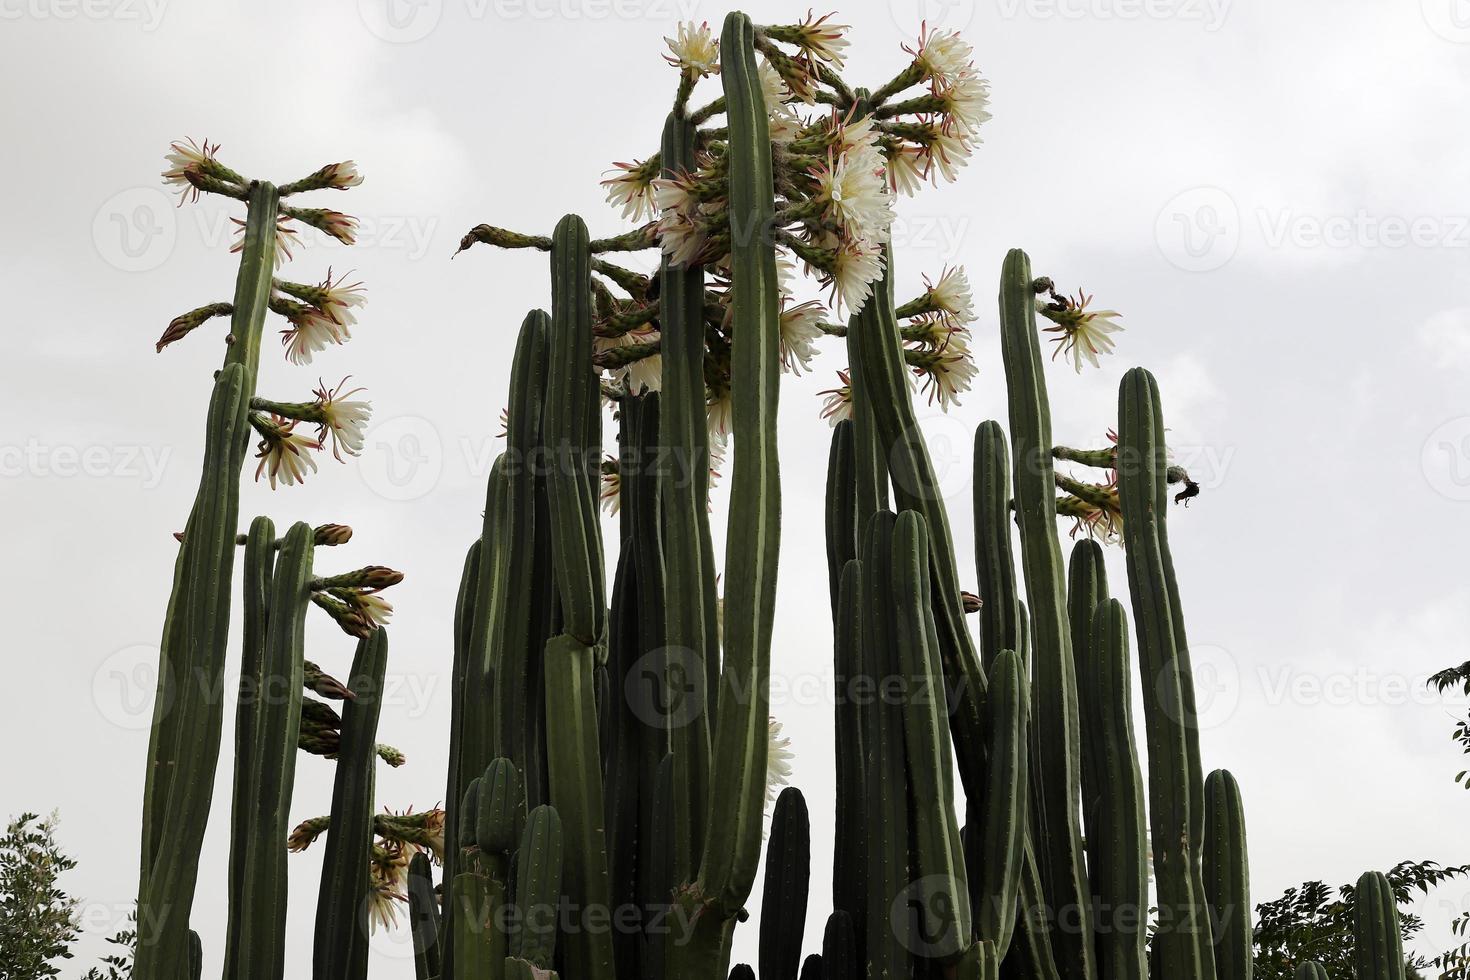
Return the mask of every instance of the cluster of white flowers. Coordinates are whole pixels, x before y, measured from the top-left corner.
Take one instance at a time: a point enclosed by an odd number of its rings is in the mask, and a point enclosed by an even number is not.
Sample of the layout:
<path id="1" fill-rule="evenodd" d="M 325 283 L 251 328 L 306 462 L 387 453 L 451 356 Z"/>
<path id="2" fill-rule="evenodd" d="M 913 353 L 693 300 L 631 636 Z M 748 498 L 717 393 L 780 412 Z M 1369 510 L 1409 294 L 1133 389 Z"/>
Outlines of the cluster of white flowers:
<path id="1" fill-rule="evenodd" d="M 937 176 L 952 183 L 973 152 L 980 126 L 989 119 L 989 83 L 973 65 L 973 49 L 957 32 L 924 28 L 915 47 L 904 47 L 914 58 L 910 76 L 929 87 L 928 111 L 920 112 L 916 120 L 902 129 L 888 148 L 890 184 L 895 191 L 913 195 L 925 181 L 933 182 Z"/>
<path id="2" fill-rule="evenodd" d="M 914 373 L 932 400 L 947 411 L 951 405 L 958 404 L 958 396 L 968 390 L 977 372 L 970 348 L 970 324 L 976 319 L 971 288 L 963 267 L 945 268 L 936 282 L 924 277 L 926 291 L 916 304 L 921 310 L 910 322 L 905 334 L 915 354 Z"/>
<path id="3" fill-rule="evenodd" d="M 1081 373 L 1085 361 L 1095 367 L 1100 367 L 1098 355 L 1111 353 L 1115 345 L 1110 335 L 1125 329 L 1116 321 L 1120 314 L 1113 310 L 1087 310 L 1093 297 L 1079 290 L 1076 297 L 1055 296 L 1051 304 L 1039 306 L 1037 312 L 1052 323 L 1043 332 L 1056 333 L 1054 357 L 1065 354 L 1070 358 L 1077 373 Z"/>
<path id="4" fill-rule="evenodd" d="M 327 278 L 315 287 L 304 287 L 278 282 L 276 289 L 304 301 L 284 308 L 290 327 L 282 331 L 282 343 L 286 350 L 286 357 L 292 364 L 310 364 L 313 355 L 334 345 L 344 344 L 351 336 L 350 329 L 356 322 L 355 310 L 367 302 L 362 282 L 346 282 L 348 274 L 334 279 L 329 268 Z"/>

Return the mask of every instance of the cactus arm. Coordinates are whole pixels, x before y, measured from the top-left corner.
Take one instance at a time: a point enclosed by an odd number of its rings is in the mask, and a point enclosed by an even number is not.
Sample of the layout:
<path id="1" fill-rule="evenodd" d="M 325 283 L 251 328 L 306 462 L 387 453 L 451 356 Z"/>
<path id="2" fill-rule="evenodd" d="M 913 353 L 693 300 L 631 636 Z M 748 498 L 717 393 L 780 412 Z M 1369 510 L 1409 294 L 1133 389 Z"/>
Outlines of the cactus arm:
<path id="1" fill-rule="evenodd" d="M 1330 980 L 1325 968 L 1319 962 L 1307 962 L 1298 966 L 1294 974 L 1294 980 Z"/>
<path id="2" fill-rule="evenodd" d="M 1051 945 L 1051 911 L 1048 905 L 1033 845 L 1028 834 L 1025 844 L 1019 891 L 1020 914 L 1009 950 L 1003 963 L 1007 977 L 1023 977 L 1027 980 L 1060 980 L 1061 976 Z"/>
<path id="3" fill-rule="evenodd" d="M 245 414 L 244 370 L 238 365 L 227 365 L 217 376 L 209 407 L 203 479 L 186 530 L 180 561 L 183 566 L 166 622 L 145 792 L 144 823 L 144 861 L 148 871 L 140 885 L 140 928 L 134 972 L 142 980 L 170 980 L 187 957 L 188 919 L 197 880 L 197 863 L 207 821 L 221 733 L 221 703 L 214 690 L 223 665 L 238 514 L 238 474 L 245 447 L 244 433 L 234 423 Z"/>
<path id="4" fill-rule="evenodd" d="M 313 554 L 313 531 L 306 523 L 297 523 L 288 531 L 273 570 L 265 636 L 257 652 L 246 648 L 248 661 L 242 671 L 237 727 L 242 742 L 252 743 L 236 760 L 235 832 L 231 844 L 233 867 L 238 859 L 239 889 L 233 893 L 228 925 L 224 977 L 245 980 L 279 980 L 284 976 L 287 898 L 287 854 L 281 843 L 287 836 L 301 713 L 305 621 Z M 247 574 L 247 622 L 264 611 L 251 595 L 269 557 L 255 556 L 255 575 Z M 250 541 L 268 552 L 274 531 L 267 519 L 252 522 Z"/>
<path id="5" fill-rule="evenodd" d="M 722 76 L 729 126 L 729 219 L 743 231 L 732 238 L 732 333 L 733 465 L 725 573 L 725 645 L 711 785 L 721 787 L 721 798 L 709 797 L 698 893 L 718 907 L 718 917 L 728 919 L 740 909 L 750 891 L 759 862 L 768 746 L 769 663 L 775 600 L 781 505 L 776 426 L 779 385 L 779 284 L 774 252 L 767 233 L 774 219 L 774 188 L 766 108 L 754 54 L 754 29 L 748 17 L 734 11 L 726 17 L 721 36 Z"/>
<path id="6" fill-rule="evenodd" d="M 857 364 L 874 420 L 878 447 L 883 449 L 899 508 L 918 511 L 927 523 L 936 624 L 946 680 L 958 700 L 949 720 L 962 778 L 968 794 L 978 794 L 984 779 L 983 728 L 980 707 L 985 688 L 985 677 L 964 617 L 953 539 L 938 479 L 915 414 L 903 359 L 903 346 L 894 310 L 892 252 L 885 246 L 885 271 L 849 329 L 849 342 L 857 341 Z"/>
<path id="7" fill-rule="evenodd" d="M 541 401 L 545 385 L 549 319 L 544 311 L 534 310 L 526 315 L 520 328 L 512 364 L 508 418 L 507 472 L 503 489 L 507 521 L 504 527 L 504 580 L 508 585 L 497 636 L 491 637 L 491 683 L 495 704 L 495 754 L 509 759 L 520 771 L 526 768 L 532 733 L 527 709 L 532 658 L 538 655 L 532 641 L 532 589 L 525 586 L 532 578 L 535 556 L 537 451 L 541 426 Z"/>
<path id="8" fill-rule="evenodd" d="M 481 772 L 495 756 L 496 728 L 493 669 L 497 661 L 498 636 L 505 619 L 511 591 L 524 591 L 509 585 L 509 539 L 512 533 L 511 490 L 516 464 L 506 451 L 495 458 L 488 480 L 481 540 L 482 544 L 474 596 L 470 604 L 470 638 L 466 657 L 458 760 L 461 784 Z"/>
<path id="9" fill-rule="evenodd" d="M 430 860 L 426 854 L 419 852 L 410 860 L 407 889 L 409 926 L 414 950 L 415 980 L 433 980 L 441 975 L 440 945 L 439 941 L 440 919 Z"/>
<path id="10" fill-rule="evenodd" d="M 373 825 L 376 737 L 388 650 L 387 629 L 382 626 L 358 643 L 348 685 L 358 696 L 343 706 L 341 737 L 317 909 L 313 962 L 313 980 L 366 980 L 368 930 L 366 900 L 369 889 L 369 857 L 373 843 Z"/>
<path id="11" fill-rule="evenodd" d="M 988 757 L 987 792 L 979 809 L 978 865 L 970 870 L 974 879 L 976 933 L 979 939 L 993 944 L 998 956 L 1004 958 L 1011 944 L 1019 907 L 1021 878 L 1026 856 L 1026 829 L 1028 820 L 1029 690 L 1024 666 L 1015 651 L 1002 650 L 992 662 L 987 693 Z"/>
<path id="12" fill-rule="evenodd" d="M 702 266 L 674 267 L 666 254 L 661 258 L 660 286 L 661 388 L 658 401 L 657 457 L 673 467 L 665 479 L 649 478 L 655 490 L 654 519 L 662 510 L 663 618 L 661 643 L 682 658 L 687 680 L 704 685 L 698 696 L 704 707 L 670 732 L 677 777 L 684 785 L 687 798 L 701 802 L 689 812 L 688 849 L 695 856 L 701 851 L 705 813 L 702 804 L 708 793 L 710 737 L 708 706 L 716 692 L 718 653 L 714 650 L 716 589 L 708 510 L 709 445 L 704 374 L 705 337 L 703 311 L 705 275 Z M 672 177 L 696 170 L 696 127 L 686 118 L 671 113 L 664 125 L 661 153 L 663 177 Z M 643 469 L 652 457 L 642 458 Z"/>
<path id="13" fill-rule="evenodd" d="M 521 928 L 513 934 L 511 955 L 543 970 L 550 970 L 553 964 L 557 923 L 557 910 L 561 894 L 563 863 L 563 842 L 561 821 L 555 808 L 543 804 L 531 812 L 526 822 L 520 848 L 517 855 L 516 898 L 519 913 L 516 918 Z"/>
<path id="14" fill-rule="evenodd" d="M 985 421 L 976 429 L 973 485 L 977 579 L 982 600 L 980 639 L 982 665 L 988 676 L 994 657 L 1002 650 L 1019 650 L 1017 596 L 1013 552 L 1009 454 L 1004 433 L 996 421 Z"/>
<path id="15" fill-rule="evenodd" d="M 834 427 L 831 438 L 827 471 L 825 521 L 825 537 L 832 615 L 837 616 L 840 599 L 841 579 L 846 562 L 856 557 L 857 537 L 857 515 L 854 428 L 851 420 L 842 420 Z"/>
<path id="16" fill-rule="evenodd" d="M 900 513 L 893 529 L 891 582 L 900 674 L 910 685 L 902 705 L 902 732 L 908 773 L 913 864 L 912 877 L 924 881 L 926 909 L 945 902 L 945 940 L 931 944 L 930 956 L 948 961 L 957 958 L 970 946 L 972 929 L 967 872 L 955 812 L 950 741 L 945 715 L 948 706 L 938 652 L 929 576 L 929 546 L 923 518 L 913 510 Z"/>
<path id="17" fill-rule="evenodd" d="M 861 560 L 853 559 L 843 565 L 834 649 L 835 708 L 836 794 L 833 875 L 833 907 L 847 913 L 849 929 L 866 922 L 867 822 L 865 811 L 867 797 L 866 759 L 864 735 L 865 715 L 871 708 L 871 691 L 857 689 L 870 677 L 863 667 L 862 631 L 863 587 Z"/>
<path id="18" fill-rule="evenodd" d="M 482 543 L 478 538 L 467 551 L 454 611 L 449 756 L 447 771 L 445 837 L 448 844 L 445 848 L 442 879 L 443 909 L 453 909 L 453 886 L 456 876 L 459 809 L 455 802 L 462 798 L 464 781 L 461 763 L 464 718 L 466 713 L 466 680 L 469 674 L 469 653 Z M 453 966 L 451 916 L 441 914 L 441 971 L 445 977 L 452 976 Z"/>
<path id="19" fill-rule="evenodd" d="M 596 499 L 600 468 L 600 446 L 591 441 L 592 424 L 600 417 L 592 362 L 591 296 L 587 229 L 579 217 L 567 214 L 556 226 L 551 254 L 553 303 L 549 367 L 545 406 L 545 437 L 552 464 L 548 480 L 554 573 L 561 610 L 561 632 L 547 642 L 543 664 L 550 802 L 557 808 L 565 829 L 565 874 L 568 899 L 585 909 L 609 907 L 610 891 L 605 846 L 605 818 L 594 673 L 606 647 L 603 571 Z M 605 931 L 582 930 L 569 933 L 565 947 L 568 974 L 587 980 L 610 980 L 614 970 L 612 937 Z"/>
<path id="20" fill-rule="evenodd" d="M 605 642 L 605 602 L 596 498 L 600 471 L 600 446 L 591 441 L 591 422 L 599 417 L 596 387 L 593 383 L 590 253 L 586 226 L 578 216 L 568 214 L 556 225 L 551 253 L 553 297 L 550 360 L 545 406 L 545 431 L 551 466 L 548 488 L 552 508 L 554 567 L 563 616 L 563 631 L 590 649 Z"/>
<path id="21" fill-rule="evenodd" d="M 1126 617 L 1122 604 L 1109 598 L 1094 608 L 1089 642 L 1078 647 L 1078 678 L 1081 691 L 1085 758 L 1093 759 L 1083 770 L 1092 774 L 1086 817 L 1091 892 L 1095 902 L 1100 980 L 1144 980 L 1148 976 L 1146 955 L 1147 925 L 1143 912 L 1148 906 L 1147 837 L 1144 790 L 1132 720 L 1132 681 Z"/>
<path id="22" fill-rule="evenodd" d="M 846 911 L 838 909 L 829 915 L 824 931 L 822 945 L 822 958 L 826 980 L 860 980 L 863 970 L 852 918 Z"/>
<path id="23" fill-rule="evenodd" d="M 235 743 L 235 766 L 232 803 L 230 860 L 228 884 L 228 909 L 225 961 L 227 977 L 239 928 L 238 916 L 243 912 L 243 885 L 248 856 L 246 844 L 253 826 L 253 812 L 246 802 L 255 796 L 257 774 L 253 761 L 257 743 L 258 717 L 262 702 L 255 696 L 266 667 L 267 620 L 272 578 L 275 564 L 275 528 L 270 518 L 262 516 L 254 519 L 245 538 L 242 587 L 243 599 L 242 661 L 237 700 Z"/>
<path id="24" fill-rule="evenodd" d="M 910 906 L 898 921 L 903 929 L 895 928 L 893 905 L 910 884 L 908 778 L 904 762 L 903 710 L 889 690 L 876 692 L 864 710 L 863 744 L 866 755 L 866 816 L 868 853 L 865 938 L 870 977 L 906 978 L 912 970 L 913 937 L 908 931 L 915 918 L 929 911 L 924 895 L 905 895 L 905 901 L 920 903 L 917 911 Z M 892 678 L 903 678 L 903 668 L 897 661 L 898 639 L 893 615 L 892 548 L 895 515 L 882 510 L 873 517 L 866 530 L 862 560 L 863 660 L 867 675 L 880 685 Z"/>
<path id="25" fill-rule="evenodd" d="M 1029 259 L 1022 250 L 1012 249 L 1003 264 L 1000 294 L 1002 354 L 1007 385 L 1013 454 L 1013 483 L 1021 540 L 1021 561 L 1035 639 L 1032 662 L 1038 772 L 1042 773 L 1041 795 L 1033 812 L 1039 863 L 1050 905 L 1061 914 L 1077 909 L 1078 927 L 1055 931 L 1059 966 L 1067 980 L 1090 980 L 1095 976 L 1092 929 L 1079 814 L 1080 738 L 1071 636 L 1067 619 L 1062 558 L 1057 538 L 1050 416 L 1037 327 Z"/>
<path id="26" fill-rule="evenodd" d="M 1162 532 L 1167 503 L 1165 429 L 1155 380 L 1138 367 L 1125 374 L 1119 393 L 1119 497 L 1124 519 L 1125 556 L 1133 608 L 1141 675 L 1153 681 L 1143 685 L 1147 746 L 1151 833 L 1160 919 L 1171 925 L 1154 939 L 1164 974 L 1184 980 L 1215 980 L 1215 968 L 1199 861 L 1203 824 L 1203 778 L 1199 768 L 1198 733 L 1193 713 L 1192 682 L 1183 635 L 1175 629 L 1181 617 L 1166 538 Z"/>
<path id="27" fill-rule="evenodd" d="M 584 909 L 608 908 L 611 900 L 604 841 L 604 814 L 598 736 L 594 703 L 594 650 L 569 634 L 561 634 L 548 642 L 545 655 L 545 700 L 548 720 L 547 747 L 552 803 L 562 817 L 566 838 L 564 870 L 568 899 Z M 592 980 L 609 980 L 613 975 L 612 937 L 605 931 L 595 932 L 584 929 L 569 933 L 566 944 L 567 974 Z"/>
<path id="28" fill-rule="evenodd" d="M 1232 774 L 1224 770 L 1216 770 L 1207 777 L 1205 784 L 1205 819 L 1203 867 L 1205 894 L 1209 904 L 1218 976 L 1222 980 L 1251 980 L 1253 947 L 1245 818 L 1240 789 Z"/>
<path id="29" fill-rule="evenodd" d="M 759 974 L 762 980 L 798 980 L 810 880 L 810 822 L 804 797 L 798 789 L 789 786 L 780 793 L 774 810 L 768 846 L 759 932 Z"/>
<path id="30" fill-rule="evenodd" d="M 1405 980 L 1406 974 L 1396 897 L 1386 876 L 1379 872 L 1367 872 L 1359 878 L 1355 888 L 1354 925 L 1354 980 Z"/>

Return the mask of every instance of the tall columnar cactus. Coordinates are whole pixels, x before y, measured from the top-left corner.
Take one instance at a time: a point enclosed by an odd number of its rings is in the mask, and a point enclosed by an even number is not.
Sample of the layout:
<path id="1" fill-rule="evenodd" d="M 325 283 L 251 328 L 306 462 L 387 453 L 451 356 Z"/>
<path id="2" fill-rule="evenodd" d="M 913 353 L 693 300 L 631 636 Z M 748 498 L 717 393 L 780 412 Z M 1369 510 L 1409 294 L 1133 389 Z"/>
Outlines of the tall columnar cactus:
<path id="1" fill-rule="evenodd" d="M 1406 973 L 1397 908 L 1397 898 L 1387 877 L 1380 872 L 1366 872 L 1359 879 L 1355 887 L 1354 924 L 1354 980 L 1405 980 Z"/>
<path id="2" fill-rule="evenodd" d="M 1205 833 L 1202 867 L 1206 897 L 1208 901 L 1218 977 L 1222 980 L 1251 980 L 1253 951 L 1245 818 L 1240 789 L 1235 779 L 1227 770 L 1216 770 L 1207 777 L 1205 784 Z"/>
<path id="3" fill-rule="evenodd" d="M 1051 456 L 1051 421 L 1036 323 L 1035 300 L 1029 257 L 1015 248 L 1006 255 L 1000 286 L 1001 337 L 1014 450 L 1013 481 L 1021 543 L 1021 560 L 1035 641 L 1032 662 L 1035 697 L 1033 706 L 1040 794 L 1032 810 L 1039 865 L 1050 907 L 1076 924 L 1057 930 L 1058 965 L 1068 980 L 1088 980 L 1095 975 L 1092 926 L 1080 825 L 1080 736 L 1071 633 L 1068 623 L 1062 561 L 1056 533 L 1056 492 Z"/>
<path id="4" fill-rule="evenodd" d="M 224 976 L 230 980 L 267 980 L 284 976 L 287 897 L 286 839 L 300 728 L 304 665 L 304 622 L 309 603 L 309 583 L 314 547 L 313 528 L 303 523 L 294 524 L 282 542 L 278 559 L 273 522 L 259 517 L 251 525 L 245 548 L 245 631 L 236 723 L 236 751 L 231 846 L 231 880 Z"/>
<path id="5" fill-rule="evenodd" d="M 609 908 L 611 896 L 605 849 L 604 810 L 593 671 L 606 650 L 605 605 L 597 506 L 598 428 L 588 422 L 598 418 L 599 393 L 591 359 L 592 341 L 588 239 L 585 224 L 572 214 L 558 223 L 552 246 L 552 326 L 546 409 L 546 434 L 551 468 L 549 481 L 555 574 L 561 603 L 562 632 L 548 643 L 545 653 L 545 694 L 550 796 L 566 827 L 565 877 L 569 900 L 585 909 Z M 593 980 L 615 976 L 611 936 L 604 930 L 579 929 L 567 935 L 567 972 Z"/>
<path id="6" fill-rule="evenodd" d="M 368 940 L 372 895 L 369 867 L 372 852 L 377 728 L 381 709 L 388 650 L 387 630 L 381 627 L 359 642 L 348 685 L 357 696 L 343 708 L 341 743 L 333 793 L 332 819 L 326 842 L 317 908 L 312 980 L 360 980 L 367 976 Z"/>
<path id="7" fill-rule="evenodd" d="M 1137 633 L 1148 749 L 1151 834 L 1160 922 L 1155 941 L 1164 975 L 1192 980 L 1214 980 L 1216 970 L 1201 865 L 1204 824 L 1204 796 L 1190 659 L 1165 523 L 1168 503 L 1165 431 L 1157 384 L 1149 372 L 1137 367 L 1126 374 L 1120 387 L 1117 468 L 1127 567 Z"/>
<path id="8" fill-rule="evenodd" d="M 911 510 L 898 515 L 894 528 L 891 575 L 899 673 L 910 685 L 904 697 L 902 727 L 908 775 L 912 844 L 912 876 L 923 883 L 926 914 L 940 911 L 947 939 L 929 943 L 929 958 L 952 961 L 965 952 L 971 943 L 972 929 L 968 876 L 955 809 L 951 744 L 946 718 L 947 706 L 930 583 L 930 547 L 923 517 Z M 1003 801 L 991 800 L 991 805 L 1004 805 Z"/>
<path id="9" fill-rule="evenodd" d="M 976 808 L 978 820 L 968 828 L 974 842 L 966 853 L 974 858 L 969 867 L 976 936 L 990 943 L 1001 957 L 1009 949 L 1017 918 L 1022 876 L 1026 859 L 1029 764 L 1029 685 L 1022 660 L 1013 650 L 1001 650 L 991 662 L 986 704 L 988 735 L 987 787 L 983 805 Z"/>
<path id="10" fill-rule="evenodd" d="M 544 804 L 532 810 L 526 821 L 516 858 L 515 896 L 518 930 L 512 937 L 510 955 L 537 970 L 551 970 L 553 963 L 557 926 L 557 912 L 562 891 L 563 845 L 561 824 L 556 808 Z"/>
<path id="11" fill-rule="evenodd" d="M 778 795 L 773 815 L 767 853 L 759 942 L 759 973 L 761 980 L 797 980 L 802 963 L 801 953 L 810 881 L 810 822 L 804 797 L 798 789 L 789 786 Z"/>

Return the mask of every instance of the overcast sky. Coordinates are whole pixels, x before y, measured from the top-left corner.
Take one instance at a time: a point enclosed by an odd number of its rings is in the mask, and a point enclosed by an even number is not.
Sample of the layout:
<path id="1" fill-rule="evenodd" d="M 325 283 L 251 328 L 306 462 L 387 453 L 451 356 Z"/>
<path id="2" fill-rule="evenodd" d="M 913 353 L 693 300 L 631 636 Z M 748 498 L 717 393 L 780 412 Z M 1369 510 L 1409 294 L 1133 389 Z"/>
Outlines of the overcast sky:
<path id="1" fill-rule="evenodd" d="M 839 12 L 853 27 L 848 80 L 876 87 L 900 68 L 920 20 L 965 29 L 993 86 L 993 119 L 961 182 L 902 202 L 895 234 L 900 301 L 949 262 L 966 266 L 977 292 L 977 386 L 948 417 L 923 411 L 945 478 L 964 583 L 973 584 L 967 445 L 978 421 L 1006 417 L 993 294 L 1005 249 L 1025 246 L 1037 271 L 1124 314 L 1117 354 L 1080 377 L 1059 361 L 1048 372 L 1057 441 L 1094 446 L 1114 423 L 1117 382 L 1136 363 L 1159 375 L 1173 447 L 1205 489 L 1190 509 L 1171 512 L 1175 556 L 1202 687 L 1205 767 L 1230 767 L 1244 786 L 1256 899 L 1311 877 L 1339 883 L 1406 858 L 1469 861 L 1452 705 L 1423 691 L 1427 673 L 1470 658 L 1464 549 L 1470 508 L 1470 198 L 1470 146 L 1464 135 L 1470 20 L 1467 0 L 958 0 L 865 0 Z M 459 235 L 482 220 L 542 234 L 566 211 L 583 213 L 595 234 L 623 228 L 596 184 L 606 166 L 653 151 L 676 77 L 659 56 L 678 19 L 720 21 L 728 8 L 699 0 L 346 0 L 209 3 L 175 0 L 0 0 L 3 268 L 11 356 L 0 361 L 0 460 L 7 514 L 0 578 L 10 673 L 0 692 L 0 729 L 8 746 L 0 812 L 61 808 L 64 845 L 82 864 L 64 883 L 87 901 L 80 974 L 132 903 L 152 675 L 176 545 L 197 482 L 206 391 L 221 354 L 217 324 L 157 356 L 152 344 L 174 314 L 232 294 L 228 222 L 239 206 L 215 197 L 176 211 L 156 180 L 168 142 L 188 135 L 222 143 L 221 159 L 246 175 L 286 181 L 336 159 L 355 158 L 368 180 L 349 194 L 315 196 L 365 219 L 357 249 L 310 240 L 287 271 L 302 281 L 354 267 L 371 296 L 352 343 L 297 369 L 268 348 L 260 392 L 291 401 L 346 374 L 369 388 L 376 414 L 367 454 L 280 493 L 248 484 L 241 514 L 354 525 L 351 547 L 318 553 L 319 570 L 382 563 L 402 569 L 381 738 L 407 751 L 408 767 L 379 773 L 379 803 L 424 808 L 442 799 L 449 701 L 450 618 L 464 550 L 477 534 L 514 331 L 526 309 L 549 304 L 544 255 L 478 249 L 449 262 Z M 831 344 L 813 373 L 783 387 L 784 532 L 774 674 L 797 693 L 775 698 L 816 823 L 809 948 L 829 908 L 832 723 L 822 684 L 831 659 L 821 512 L 828 433 L 817 395 L 847 361 Z M 223 757 L 196 915 L 210 976 L 221 959 L 230 760 Z M 292 977 L 306 977 L 320 849 L 292 858 Z M 292 817 L 327 811 L 332 764 L 302 757 Z M 313 613 L 309 657 L 345 675 L 353 643 Z M 374 977 L 409 976 L 406 932 L 375 937 Z M 1425 910 L 1437 934 L 1470 897 L 1470 885 L 1440 890 Z M 749 3 L 757 22 L 790 22 L 805 5 Z M 736 955 L 753 956 L 755 929 L 740 930 Z"/>

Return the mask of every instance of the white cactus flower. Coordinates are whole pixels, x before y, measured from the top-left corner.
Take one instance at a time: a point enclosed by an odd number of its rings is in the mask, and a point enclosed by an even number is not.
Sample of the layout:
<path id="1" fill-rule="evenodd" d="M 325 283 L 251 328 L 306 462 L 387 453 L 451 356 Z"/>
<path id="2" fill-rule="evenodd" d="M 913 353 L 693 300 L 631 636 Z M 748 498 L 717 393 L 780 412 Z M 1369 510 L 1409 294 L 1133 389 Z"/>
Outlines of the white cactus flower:
<path id="1" fill-rule="evenodd" d="M 670 53 L 664 56 L 666 60 L 691 78 L 700 78 L 719 73 L 719 40 L 713 36 L 709 23 L 696 24 L 689 21 L 679 23 L 675 38 L 664 37 Z"/>

